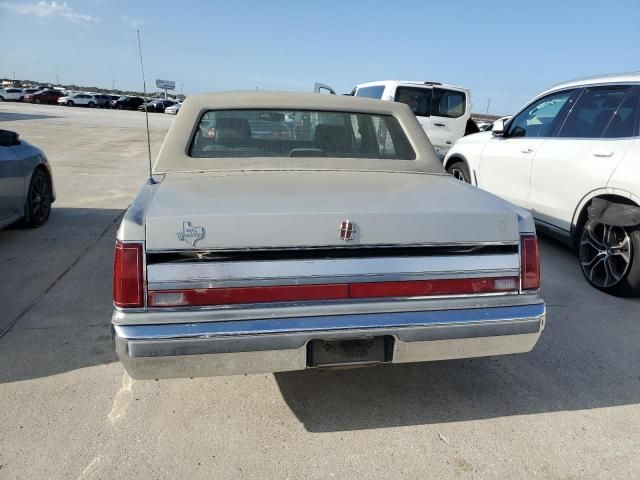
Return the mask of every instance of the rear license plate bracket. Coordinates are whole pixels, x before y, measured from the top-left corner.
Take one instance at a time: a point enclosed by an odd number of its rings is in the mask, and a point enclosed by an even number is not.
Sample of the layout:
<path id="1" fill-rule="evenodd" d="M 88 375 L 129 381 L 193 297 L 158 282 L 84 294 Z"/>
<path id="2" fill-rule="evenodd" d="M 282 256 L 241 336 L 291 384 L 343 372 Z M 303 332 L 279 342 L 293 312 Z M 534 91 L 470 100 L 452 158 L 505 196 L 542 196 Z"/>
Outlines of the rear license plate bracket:
<path id="1" fill-rule="evenodd" d="M 393 353 L 393 336 L 381 336 L 362 338 L 323 340 L 319 339 L 308 342 L 307 347 L 307 367 L 331 367 L 349 365 L 358 365 L 384 363 L 391 362 Z"/>

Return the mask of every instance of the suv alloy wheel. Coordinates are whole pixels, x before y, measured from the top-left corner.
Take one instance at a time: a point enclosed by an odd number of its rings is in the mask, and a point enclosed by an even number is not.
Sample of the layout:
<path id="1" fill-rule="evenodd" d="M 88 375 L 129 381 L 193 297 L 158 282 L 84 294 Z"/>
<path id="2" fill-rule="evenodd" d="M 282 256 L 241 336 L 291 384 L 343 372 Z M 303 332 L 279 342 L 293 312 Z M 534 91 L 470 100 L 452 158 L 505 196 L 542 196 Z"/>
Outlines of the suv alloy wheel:
<path id="1" fill-rule="evenodd" d="M 606 225 L 594 220 L 589 220 L 582 229 L 579 244 L 579 258 L 582 271 L 586 279 L 595 287 L 608 293 L 620 296 L 628 297 L 640 295 L 640 244 L 640 229 L 633 227 L 629 228 L 617 226 Z"/>

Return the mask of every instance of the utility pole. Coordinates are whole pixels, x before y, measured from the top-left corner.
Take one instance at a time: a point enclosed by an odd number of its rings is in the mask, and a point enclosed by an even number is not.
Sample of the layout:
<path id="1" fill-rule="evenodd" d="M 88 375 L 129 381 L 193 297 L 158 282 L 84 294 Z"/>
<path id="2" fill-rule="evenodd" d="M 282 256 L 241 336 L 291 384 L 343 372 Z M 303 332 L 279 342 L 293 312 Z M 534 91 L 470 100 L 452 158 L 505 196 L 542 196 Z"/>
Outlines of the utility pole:
<path id="1" fill-rule="evenodd" d="M 60 75 L 56 74 L 56 85 L 59 85 L 59 76 Z"/>
<path id="2" fill-rule="evenodd" d="M 115 91 L 115 81 L 116 80 L 112 79 L 112 91 Z"/>
<path id="3" fill-rule="evenodd" d="M 484 113 L 488 114 L 489 112 L 490 105 L 491 101 L 491 99 L 489 96 L 487 103 L 486 112 Z"/>
<path id="4" fill-rule="evenodd" d="M 15 82 L 16 76 L 15 71 L 11 73 L 13 73 L 13 79 Z"/>
<path id="5" fill-rule="evenodd" d="M 182 96 L 183 92 L 183 85 L 185 84 L 181 83 L 180 93 Z"/>

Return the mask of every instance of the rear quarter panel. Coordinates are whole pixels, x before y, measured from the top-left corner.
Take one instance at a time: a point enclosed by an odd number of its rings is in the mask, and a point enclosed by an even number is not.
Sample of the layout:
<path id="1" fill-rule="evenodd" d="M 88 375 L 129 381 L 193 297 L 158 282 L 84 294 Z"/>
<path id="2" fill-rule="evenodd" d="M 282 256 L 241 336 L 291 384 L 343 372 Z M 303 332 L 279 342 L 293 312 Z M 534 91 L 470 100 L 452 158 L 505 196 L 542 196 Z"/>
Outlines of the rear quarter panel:
<path id="1" fill-rule="evenodd" d="M 640 139 L 636 138 L 631 146 L 611 177 L 607 186 L 608 193 L 617 194 L 629 198 L 640 205 Z"/>

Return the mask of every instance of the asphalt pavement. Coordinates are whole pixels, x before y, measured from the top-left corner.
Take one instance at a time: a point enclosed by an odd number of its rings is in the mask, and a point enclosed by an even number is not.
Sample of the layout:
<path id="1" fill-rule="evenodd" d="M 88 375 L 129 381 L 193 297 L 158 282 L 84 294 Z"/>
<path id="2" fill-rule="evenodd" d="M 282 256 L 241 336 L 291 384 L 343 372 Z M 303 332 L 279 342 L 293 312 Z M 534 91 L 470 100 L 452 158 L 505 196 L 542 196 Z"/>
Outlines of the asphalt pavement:
<path id="1" fill-rule="evenodd" d="M 542 239 L 543 294 L 548 304 L 548 323 L 539 343 L 531 354 L 358 369 L 153 381 L 132 381 L 118 362 L 110 338 L 112 248 L 119 218 L 145 179 L 147 164 L 143 113 L 10 103 L 0 103 L 0 128 L 15 130 L 46 152 L 52 164 L 58 196 L 49 223 L 38 229 L 8 228 L 0 233 L 0 479 L 231 478 L 281 479 L 348 478 L 529 479 L 640 478 L 640 301 L 610 297 L 588 286 L 571 251 L 549 239 Z M 174 118 L 161 114 L 150 114 L 154 155 Z"/>

